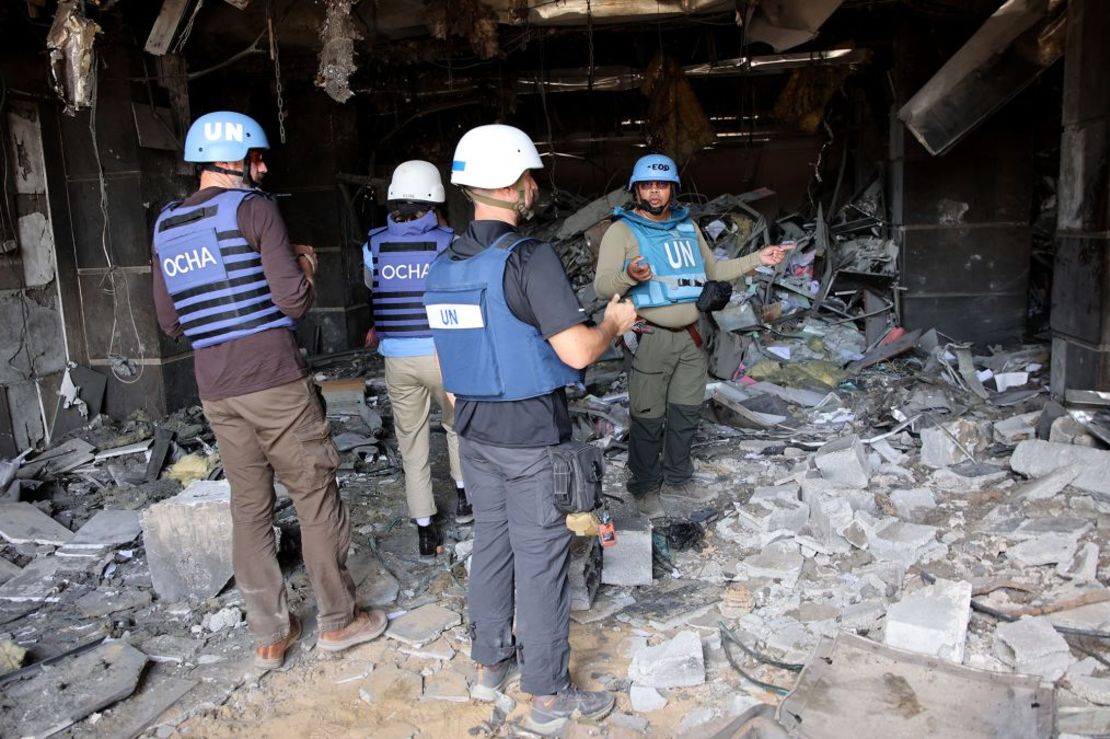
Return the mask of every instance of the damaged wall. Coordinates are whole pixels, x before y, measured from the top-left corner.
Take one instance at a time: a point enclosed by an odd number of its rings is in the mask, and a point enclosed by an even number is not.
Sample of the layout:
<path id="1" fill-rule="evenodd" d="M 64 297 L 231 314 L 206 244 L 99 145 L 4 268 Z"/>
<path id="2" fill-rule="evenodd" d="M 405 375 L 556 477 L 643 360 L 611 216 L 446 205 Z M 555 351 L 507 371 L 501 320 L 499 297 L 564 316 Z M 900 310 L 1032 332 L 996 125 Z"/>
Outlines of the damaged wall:
<path id="1" fill-rule="evenodd" d="M 66 359 L 51 213 L 47 197 L 46 168 L 38 103 L 12 99 L 0 113 L 0 145 L 3 149 L 2 186 L 0 218 L 4 225 L 5 238 L 0 253 L 0 396 L 0 457 L 11 457 L 15 451 L 37 444 L 46 438 L 50 415 L 44 411 L 55 406 L 54 397 Z"/>

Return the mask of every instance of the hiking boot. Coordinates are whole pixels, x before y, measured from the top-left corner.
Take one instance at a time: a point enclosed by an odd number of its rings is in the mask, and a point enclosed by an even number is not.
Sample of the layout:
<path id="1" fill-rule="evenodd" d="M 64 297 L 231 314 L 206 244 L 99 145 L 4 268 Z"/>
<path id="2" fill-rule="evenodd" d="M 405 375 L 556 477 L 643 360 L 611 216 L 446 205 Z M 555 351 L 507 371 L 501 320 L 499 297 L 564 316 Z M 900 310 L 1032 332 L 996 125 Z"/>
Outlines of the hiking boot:
<path id="1" fill-rule="evenodd" d="M 519 681 L 520 677 L 519 665 L 515 657 L 510 657 L 492 666 L 478 664 L 478 677 L 470 692 L 471 697 L 476 700 L 484 702 L 494 702 L 497 698 L 498 693 L 503 693 L 508 686 Z"/>
<path id="2" fill-rule="evenodd" d="M 716 499 L 718 493 L 713 492 L 706 484 L 700 484 L 691 478 L 681 483 L 663 483 L 660 493 L 662 496 L 680 498 L 702 502 L 708 502 Z"/>
<path id="3" fill-rule="evenodd" d="M 371 641 L 381 635 L 386 629 L 388 625 L 388 618 L 383 611 L 376 609 L 368 611 L 356 610 L 355 616 L 351 623 L 342 629 L 322 632 L 317 642 L 317 648 L 329 652 L 339 652 L 359 644 Z"/>
<path id="4" fill-rule="evenodd" d="M 550 736 L 562 729 L 569 719 L 578 717 L 596 720 L 603 718 L 612 710 L 615 704 L 615 697 L 607 691 L 583 691 L 572 685 L 552 696 L 537 696 L 533 698 L 531 712 L 525 723 L 526 728 L 545 736 Z"/>
<path id="5" fill-rule="evenodd" d="M 641 514 L 651 519 L 661 518 L 665 516 L 665 512 L 662 506 L 659 494 L 656 492 L 652 492 L 635 497 Z"/>
<path id="6" fill-rule="evenodd" d="M 296 644 L 301 634 L 301 627 L 299 621 L 294 616 L 290 615 L 288 632 L 285 638 L 274 643 L 256 647 L 254 662 L 255 667 L 265 670 L 279 669 L 283 664 L 286 653 Z"/>
<path id="7" fill-rule="evenodd" d="M 468 501 L 464 488 L 457 488 L 457 503 L 455 519 L 458 524 L 466 524 L 474 521 L 473 507 Z"/>
<path id="8" fill-rule="evenodd" d="M 426 526 L 418 525 L 419 549 L 420 555 L 424 557 L 435 557 L 439 552 L 442 542 L 440 535 L 436 527 L 434 521 Z"/>

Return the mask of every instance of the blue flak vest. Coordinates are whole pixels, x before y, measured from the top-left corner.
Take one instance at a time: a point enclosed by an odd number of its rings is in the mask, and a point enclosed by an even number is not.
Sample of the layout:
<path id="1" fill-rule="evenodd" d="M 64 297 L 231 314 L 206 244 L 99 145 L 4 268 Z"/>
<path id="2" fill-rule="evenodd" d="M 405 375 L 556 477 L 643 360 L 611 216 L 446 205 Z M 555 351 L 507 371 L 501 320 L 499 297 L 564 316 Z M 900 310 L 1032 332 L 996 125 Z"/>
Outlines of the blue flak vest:
<path id="1" fill-rule="evenodd" d="M 613 213 L 614 217 L 626 223 L 638 241 L 640 253 L 651 267 L 652 278 L 629 289 L 627 293 L 637 309 L 666 306 L 678 303 L 696 302 L 706 281 L 705 263 L 700 249 L 696 228 L 690 219 L 686 208 L 674 208 L 670 219 L 663 221 L 653 221 L 624 208 L 616 208 Z"/>
<path id="2" fill-rule="evenodd" d="M 441 254 L 431 267 L 424 299 L 446 390 L 466 401 L 513 401 L 542 396 L 562 387 L 582 381 L 582 373 L 564 363 L 535 327 L 518 319 L 507 304 L 503 286 L 506 263 L 512 251 L 522 243 L 532 239 L 509 232 L 477 255 L 461 260 L 452 260 L 449 253 Z"/>
<path id="3" fill-rule="evenodd" d="M 370 231 L 364 250 L 364 263 L 371 266 L 365 255 L 372 255 L 372 309 L 378 334 L 384 338 L 424 338 L 432 336 L 423 302 L 427 273 L 434 259 L 450 245 L 454 235 L 451 229 L 439 226 L 435 213 L 431 211 L 412 221 L 396 222 L 389 215 L 387 225 Z"/>
<path id="4" fill-rule="evenodd" d="M 271 292 L 263 272 L 261 255 L 250 246 L 239 229 L 237 214 L 240 204 L 248 197 L 265 196 L 257 191 L 229 189 L 198 205 L 188 206 L 172 203 L 163 210 L 155 223 L 153 249 L 184 333 L 195 349 L 216 345 L 274 328 L 293 328 L 295 323 L 272 302 Z"/>

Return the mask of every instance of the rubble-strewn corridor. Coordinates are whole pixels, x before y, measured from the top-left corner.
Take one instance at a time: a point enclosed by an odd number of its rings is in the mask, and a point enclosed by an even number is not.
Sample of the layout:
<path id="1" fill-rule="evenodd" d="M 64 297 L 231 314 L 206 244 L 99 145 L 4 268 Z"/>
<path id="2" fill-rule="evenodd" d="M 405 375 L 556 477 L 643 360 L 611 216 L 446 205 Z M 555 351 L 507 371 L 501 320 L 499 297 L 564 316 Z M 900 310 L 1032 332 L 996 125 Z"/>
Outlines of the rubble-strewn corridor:
<path id="1" fill-rule="evenodd" d="M 462 234 L 471 221 L 473 193 L 449 184 L 459 137 L 478 125 L 506 123 L 528 133 L 541 157 L 534 217 L 519 230 L 553 246 L 590 327 L 603 324 L 609 301 L 594 290 L 602 239 L 636 192 L 629 175 L 642 154 L 666 153 L 682 173 L 676 197 L 718 261 L 786 244 L 785 260 L 733 281 L 730 299 L 686 329 L 708 356 L 707 385 L 692 448 L 696 497 L 664 497 L 664 516 L 651 519 L 626 487 L 635 461 L 631 337 L 619 339 L 566 392 L 573 437 L 604 453 L 603 505 L 615 523 L 615 546 L 595 533 L 573 537 L 570 558 L 570 674 L 577 686 L 616 697 L 605 718 L 571 717 L 558 736 L 749 739 L 1110 737 L 1110 62 L 1110 3 L 1088 0 L 417 0 L 11 0 L 0 16 L 0 737 L 528 737 L 531 696 L 514 683 L 479 703 L 468 606 L 475 524 L 458 516 L 449 457 L 450 419 L 432 411 L 431 462 L 440 548 L 421 556 L 384 360 L 375 349 L 363 243 L 391 215 L 390 174 L 405 160 L 432 161 L 443 176 L 443 224 Z M 383 609 L 390 621 L 384 636 L 333 655 L 321 626 L 289 480 L 275 479 L 277 556 L 302 633 L 278 669 L 260 670 L 232 555 L 232 489 L 213 427 L 202 408 L 191 343 L 163 332 L 152 287 L 152 240 L 162 208 L 195 192 L 201 167 L 182 160 L 188 129 L 201 114 L 226 110 L 253 116 L 268 135 L 265 183 L 295 245 L 311 244 L 315 302 L 294 325 L 301 358 L 323 401 L 352 532 L 347 561 L 359 607 Z"/>

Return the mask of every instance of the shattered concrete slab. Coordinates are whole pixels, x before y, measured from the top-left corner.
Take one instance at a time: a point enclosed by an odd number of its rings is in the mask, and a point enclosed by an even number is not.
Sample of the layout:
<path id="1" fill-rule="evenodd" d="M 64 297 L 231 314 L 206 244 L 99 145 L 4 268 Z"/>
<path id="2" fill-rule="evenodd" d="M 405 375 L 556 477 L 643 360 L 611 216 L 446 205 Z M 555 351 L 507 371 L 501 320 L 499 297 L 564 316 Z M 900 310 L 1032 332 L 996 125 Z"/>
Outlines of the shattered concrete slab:
<path id="1" fill-rule="evenodd" d="M 803 558 L 796 543 L 792 541 L 778 541 L 771 544 L 758 554 L 748 557 L 737 564 L 746 573 L 749 578 L 767 578 L 781 581 L 785 587 L 792 588 L 800 576 L 803 563 Z"/>
<path id="2" fill-rule="evenodd" d="M 12 578 L 19 574 L 23 569 L 4 558 L 0 557 L 0 585 L 2 585 Z"/>
<path id="3" fill-rule="evenodd" d="M 701 639 L 695 631 L 682 631 L 672 639 L 653 647 L 646 646 L 636 651 L 629 668 L 629 678 L 634 684 L 654 688 L 668 688 L 696 686 L 705 683 L 705 667 Z"/>
<path id="4" fill-rule="evenodd" d="M 429 603 L 398 617 L 391 622 L 386 632 L 386 636 L 415 647 L 420 647 L 435 640 L 446 630 L 462 623 L 462 618 L 458 613 L 433 603 Z"/>
<path id="5" fill-rule="evenodd" d="M 1024 566 L 1035 566 L 1070 562 L 1078 547 L 1078 541 L 1075 537 L 1064 534 L 1046 534 L 1022 542 L 1006 551 L 1007 557 Z"/>
<path id="6" fill-rule="evenodd" d="M 55 602 L 59 601 L 58 590 L 55 578 L 61 565 L 60 559 L 52 556 L 36 558 L 24 568 L 20 573 L 0 586 L 0 601 L 29 602 Z"/>
<path id="7" fill-rule="evenodd" d="M 1061 444 L 1035 439 L 1020 442 L 1010 458 L 1010 466 L 1014 471 L 1031 478 L 1042 478 L 1062 467 L 1075 466 L 1080 470 L 1070 485 L 1106 498 L 1110 497 L 1110 451 L 1089 448 L 1067 444 Z"/>
<path id="8" fill-rule="evenodd" d="M 44 736 L 57 732 L 89 715 L 129 696 L 135 692 L 142 671 L 147 662 L 147 656 L 124 641 L 105 642 L 89 651 L 64 661 L 33 677 L 8 686 L 0 697 L 0 725 L 19 727 L 20 736 Z"/>
<path id="9" fill-rule="evenodd" d="M 981 430 L 978 424 L 968 419 L 961 418 L 946 424 L 921 430 L 922 446 L 920 456 L 921 463 L 932 468 L 939 468 L 951 466 L 973 457 L 982 440 Z"/>
<path id="10" fill-rule="evenodd" d="M 649 518 L 642 516 L 615 518 L 614 523 L 617 533 L 617 543 L 613 546 L 603 548 L 603 565 L 601 573 L 601 582 L 608 585 L 639 586 L 652 584 L 652 525 Z"/>
<path id="11" fill-rule="evenodd" d="M 961 664 L 964 657 L 970 611 L 972 588 L 969 582 L 938 579 L 933 583 L 910 593 L 889 608 L 886 615 L 883 643 L 894 647 L 927 654 Z"/>
<path id="12" fill-rule="evenodd" d="M 148 605 L 152 602 L 150 592 L 131 588 L 120 589 L 116 588 L 103 587 L 87 593 L 77 600 L 75 604 L 78 610 L 86 617 L 94 618 Z"/>
<path id="13" fill-rule="evenodd" d="M 12 544 L 37 544 L 59 546 L 67 543 L 74 537 L 74 533 L 31 504 L 23 501 L 13 503 L 0 503 L 0 536 Z"/>
<path id="14" fill-rule="evenodd" d="M 1048 682 L 1056 682 L 1074 661 L 1067 643 L 1047 618 L 1025 616 L 1017 621 L 999 624 L 995 632 L 994 648 L 997 656 L 1005 663 L 1013 667 L 1016 672 L 1039 676 Z"/>
<path id="15" fill-rule="evenodd" d="M 1079 466 L 1069 465 L 1058 468 L 1044 476 L 1029 481 L 1015 488 L 1011 496 L 1016 500 L 1035 501 L 1051 499 L 1060 493 L 1077 478 L 1080 473 Z"/>
<path id="16" fill-rule="evenodd" d="M 602 569 L 602 547 L 597 536 L 575 537 L 572 542 L 570 556 L 569 575 L 571 611 L 588 611 L 593 604 L 601 583 Z"/>
<path id="17" fill-rule="evenodd" d="M 198 481 L 191 484 L 179 495 L 151 506 L 143 511 L 141 518 L 144 545 L 153 585 L 160 598 L 168 601 L 208 599 L 219 593 L 233 575 L 231 542 L 232 538 L 232 525 L 230 505 L 230 484 L 225 481 Z"/>
<path id="18" fill-rule="evenodd" d="M 853 487 L 865 487 L 869 483 L 871 475 L 871 467 L 865 447 L 857 436 L 853 435 L 836 439 L 819 448 L 814 458 L 814 463 L 824 478 L 843 485 Z"/>
<path id="19" fill-rule="evenodd" d="M 944 555 L 948 548 L 936 540 L 937 531 L 936 527 L 894 520 L 872 532 L 868 532 L 868 542 L 870 550 L 877 558 L 898 562 L 907 567 L 921 561 L 927 562 Z"/>
<path id="20" fill-rule="evenodd" d="M 1006 737 L 1010 739 L 1039 739 L 1052 735 L 1055 710 L 1054 691 L 1041 685 L 1039 678 L 974 669 L 925 655 L 894 649 L 851 634 L 841 633 L 834 638 L 822 638 L 807 661 L 793 691 L 783 701 L 776 717 L 792 736 L 804 736 L 808 739 L 890 739 L 894 737 L 944 737 L 948 739 L 981 739 L 985 737 Z"/>
<path id="21" fill-rule="evenodd" d="M 113 510 L 109 509 L 100 511 L 74 534 L 73 538 L 65 544 L 65 549 L 95 550 L 116 548 L 133 542 L 142 532 L 138 512 L 131 510 Z"/>
<path id="22" fill-rule="evenodd" d="M 921 512 L 930 510 L 936 507 L 936 501 L 931 491 L 927 488 L 914 488 L 912 489 L 901 489 L 893 491 L 890 495 L 890 499 L 894 506 L 896 511 L 901 518 L 913 521 Z"/>
<path id="23" fill-rule="evenodd" d="M 630 701 L 633 710 L 638 713 L 647 713 L 660 710 L 668 704 L 668 699 L 664 696 L 655 688 L 643 685 L 634 682 L 630 687 L 629 691 Z"/>

